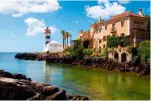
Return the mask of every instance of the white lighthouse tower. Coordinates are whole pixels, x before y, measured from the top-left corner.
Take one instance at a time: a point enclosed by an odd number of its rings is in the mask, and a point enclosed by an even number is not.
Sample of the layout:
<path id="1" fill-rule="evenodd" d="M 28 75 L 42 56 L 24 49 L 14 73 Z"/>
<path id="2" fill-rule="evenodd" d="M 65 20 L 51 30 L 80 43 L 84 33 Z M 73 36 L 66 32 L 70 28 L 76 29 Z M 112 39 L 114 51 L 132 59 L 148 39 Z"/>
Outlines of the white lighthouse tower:
<path id="1" fill-rule="evenodd" d="M 51 30 L 49 30 L 49 27 L 46 27 L 45 31 L 44 29 L 45 38 L 44 51 L 47 51 L 47 45 L 51 40 Z"/>

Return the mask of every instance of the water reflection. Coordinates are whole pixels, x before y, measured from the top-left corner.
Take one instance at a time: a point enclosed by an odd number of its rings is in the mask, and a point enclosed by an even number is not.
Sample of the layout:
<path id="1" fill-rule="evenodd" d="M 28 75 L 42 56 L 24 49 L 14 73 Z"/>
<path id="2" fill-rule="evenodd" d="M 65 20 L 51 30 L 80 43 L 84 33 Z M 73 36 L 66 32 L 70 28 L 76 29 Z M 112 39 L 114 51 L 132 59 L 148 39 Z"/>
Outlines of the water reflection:
<path id="1" fill-rule="evenodd" d="M 88 96 L 92 99 L 136 99 L 148 99 L 150 98 L 149 91 L 150 86 L 149 85 L 149 80 L 147 77 L 148 81 L 140 78 L 123 75 L 115 73 L 105 72 L 99 72 L 94 70 L 81 68 L 77 67 L 72 67 L 72 68 L 68 65 L 47 64 L 46 64 L 44 66 L 44 76 L 45 82 L 64 88 L 68 93 L 72 93 L 81 94 L 87 96 Z M 140 89 L 140 85 L 142 86 Z"/>
<path id="2" fill-rule="evenodd" d="M 45 62 L 43 68 L 44 66 L 44 82 L 54 85 L 61 87 L 62 87 L 62 82 L 63 72 L 62 74 L 63 70 L 64 69 L 59 68 L 61 69 L 55 69 L 58 68 L 54 65 L 48 64 Z"/>

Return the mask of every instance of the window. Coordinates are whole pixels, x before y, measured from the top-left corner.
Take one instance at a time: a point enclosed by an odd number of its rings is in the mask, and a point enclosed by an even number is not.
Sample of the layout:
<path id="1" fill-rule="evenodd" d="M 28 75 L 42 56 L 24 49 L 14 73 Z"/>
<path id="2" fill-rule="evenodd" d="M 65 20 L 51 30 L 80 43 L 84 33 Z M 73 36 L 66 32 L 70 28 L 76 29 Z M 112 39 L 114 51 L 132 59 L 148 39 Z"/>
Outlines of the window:
<path id="1" fill-rule="evenodd" d="M 105 27 L 105 30 L 107 30 L 107 24 Z"/>
<path id="2" fill-rule="evenodd" d="M 101 40 L 98 42 L 101 43 Z"/>
<path id="3" fill-rule="evenodd" d="M 103 48 L 105 48 L 105 44 L 104 43 Z"/>
<path id="4" fill-rule="evenodd" d="M 106 37 L 104 35 L 103 37 L 103 41 L 106 41 Z"/>
<path id="5" fill-rule="evenodd" d="M 107 37 L 107 40 L 110 36 L 109 34 Z"/>
<path id="6" fill-rule="evenodd" d="M 136 20 L 135 22 L 134 20 L 134 24 L 137 24 Z"/>
<path id="7" fill-rule="evenodd" d="M 121 32 L 121 36 L 124 36 L 126 34 L 122 33 Z"/>
<path id="8" fill-rule="evenodd" d="M 101 45 L 99 48 L 99 52 L 101 52 Z"/>
<path id="9" fill-rule="evenodd" d="M 115 28 L 115 24 L 112 24 L 112 28 Z"/>
<path id="10" fill-rule="evenodd" d="M 121 27 L 125 26 L 124 25 L 124 21 L 121 21 Z"/>

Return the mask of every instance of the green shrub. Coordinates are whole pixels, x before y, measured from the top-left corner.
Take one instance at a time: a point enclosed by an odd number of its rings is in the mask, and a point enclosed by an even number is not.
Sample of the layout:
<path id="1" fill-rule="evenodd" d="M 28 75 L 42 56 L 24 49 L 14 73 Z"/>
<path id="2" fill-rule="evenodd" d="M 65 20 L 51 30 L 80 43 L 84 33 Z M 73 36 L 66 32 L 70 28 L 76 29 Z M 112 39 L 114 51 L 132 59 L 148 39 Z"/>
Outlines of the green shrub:
<path id="1" fill-rule="evenodd" d="M 141 59 L 142 62 L 150 62 L 150 41 L 146 40 L 147 41 L 143 41 L 139 44 L 138 51 L 138 55 Z"/>
<path id="2" fill-rule="evenodd" d="M 72 48 L 70 47 L 68 47 L 64 49 L 64 52 L 68 52 L 67 51 L 69 52 L 72 51 Z"/>
<path id="3" fill-rule="evenodd" d="M 83 49 L 84 48 L 80 47 L 76 49 L 72 49 L 68 52 L 70 52 L 70 56 L 73 58 L 81 58 L 85 55 L 83 53 Z"/>
<path id="4" fill-rule="evenodd" d="M 138 61 L 139 57 L 137 56 L 133 57 L 134 64 L 135 63 Z"/>
<path id="5" fill-rule="evenodd" d="M 83 49 L 83 54 L 89 56 L 94 52 L 90 49 Z"/>
<path id="6" fill-rule="evenodd" d="M 127 50 L 125 50 L 129 53 L 133 52 L 132 51 L 132 47 L 131 46 L 127 46 Z"/>
<path id="7" fill-rule="evenodd" d="M 108 51 L 106 47 L 103 54 L 104 59 L 105 58 L 108 58 Z"/>

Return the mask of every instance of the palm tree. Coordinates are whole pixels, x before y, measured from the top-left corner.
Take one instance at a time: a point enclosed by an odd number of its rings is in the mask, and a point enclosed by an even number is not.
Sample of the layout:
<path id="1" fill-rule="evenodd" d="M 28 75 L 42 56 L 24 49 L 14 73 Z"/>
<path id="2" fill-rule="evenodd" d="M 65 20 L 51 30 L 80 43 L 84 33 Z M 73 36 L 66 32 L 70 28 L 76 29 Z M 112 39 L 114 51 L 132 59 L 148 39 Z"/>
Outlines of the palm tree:
<path id="1" fill-rule="evenodd" d="M 61 30 L 63 43 L 63 49 L 65 45 L 64 46 L 65 42 L 64 38 L 65 34 L 65 30 Z"/>
<path id="2" fill-rule="evenodd" d="M 68 39 L 70 34 L 68 33 L 70 32 L 66 32 L 66 36 L 67 42 L 67 48 L 68 46 Z"/>
<path id="3" fill-rule="evenodd" d="M 71 45 L 71 38 L 72 36 L 70 32 L 69 36 L 70 40 L 70 47 Z"/>
<path id="4" fill-rule="evenodd" d="M 67 36 L 66 35 L 66 31 L 64 34 L 63 40 L 64 38 L 64 48 L 66 48 L 66 40 Z"/>

